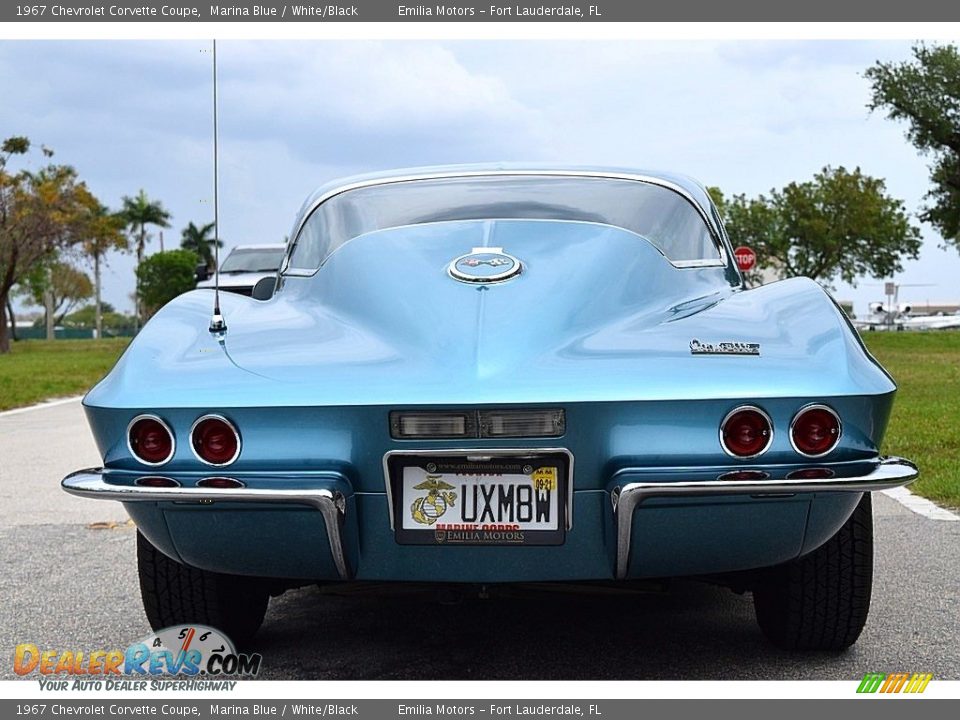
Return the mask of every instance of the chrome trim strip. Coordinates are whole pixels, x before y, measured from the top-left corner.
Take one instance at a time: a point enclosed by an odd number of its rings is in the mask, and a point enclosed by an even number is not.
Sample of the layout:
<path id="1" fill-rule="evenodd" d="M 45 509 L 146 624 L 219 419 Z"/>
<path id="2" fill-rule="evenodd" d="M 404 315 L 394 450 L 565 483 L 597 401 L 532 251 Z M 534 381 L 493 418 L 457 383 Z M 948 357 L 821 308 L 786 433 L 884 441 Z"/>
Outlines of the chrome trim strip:
<path id="1" fill-rule="evenodd" d="M 736 407 L 729 411 L 724 417 L 719 426 L 719 441 L 722 448 L 727 455 L 738 460 L 747 460 L 759 457 L 765 453 L 771 446 L 774 438 L 775 431 L 772 419 L 768 413 L 757 405 L 745 404 Z M 770 430 L 769 438 L 765 446 L 758 452 L 752 455 L 745 456 L 735 454 L 729 450 L 724 440 L 724 428 L 729 419 L 735 414 L 745 410 L 750 410 L 758 412 L 767 420 Z"/>
<path id="2" fill-rule="evenodd" d="M 804 457 L 809 458 L 821 458 L 832 452 L 837 446 L 843 434 L 843 424 L 839 415 L 833 408 L 821 403 L 813 403 L 805 406 L 801 407 L 793 417 L 789 427 L 789 437 L 791 445 L 796 453 Z M 823 453 L 811 455 L 804 452 L 799 449 L 794 441 L 793 434 L 794 427 L 798 418 L 805 412 L 814 409 L 822 409 L 833 415 L 838 424 L 838 432 L 833 444 Z"/>
<path id="3" fill-rule="evenodd" d="M 439 450 L 435 449 L 423 450 L 391 450 L 384 454 L 382 463 L 389 518 L 390 529 L 395 531 L 394 514 L 394 505 L 390 480 L 389 461 L 391 457 L 396 456 L 422 457 L 427 456 L 458 456 L 462 455 L 493 456 L 508 457 L 553 454 L 564 454 L 568 457 L 569 471 L 567 494 L 566 530 L 570 530 L 573 524 L 574 457 L 572 452 L 565 448 L 477 448 L 463 449 L 458 448 Z"/>
<path id="4" fill-rule="evenodd" d="M 326 489 L 266 489 L 245 487 L 224 489 L 197 487 L 158 488 L 133 485 L 118 485 L 107 483 L 103 478 L 102 467 L 70 473 L 61 483 L 63 490 L 70 494 L 85 498 L 113 500 L 124 502 L 169 502 L 206 504 L 220 502 L 301 504 L 310 506 L 320 511 L 324 518 L 330 550 L 339 575 L 344 580 L 351 579 L 352 575 L 345 554 L 343 537 L 346 503 L 342 493 Z"/>
<path id="5" fill-rule="evenodd" d="M 705 223 L 719 253 L 719 260 L 703 259 L 673 262 L 676 267 L 703 267 L 708 265 L 679 264 L 705 262 L 724 267 L 730 263 L 721 234 L 707 210 L 683 187 L 670 181 L 647 175 L 609 171 L 567 170 L 467 170 L 403 175 L 358 181 L 333 188 L 317 198 L 302 214 L 302 218 L 296 224 L 280 270 L 279 275 L 294 274 L 289 267 L 289 262 L 303 227 L 317 208 L 331 198 L 349 191 L 373 186 L 430 180 L 500 176 L 510 176 L 533 177 L 537 176 L 556 177 L 580 177 L 619 180 L 630 180 L 658 186 L 675 192 L 693 206 Z M 293 270 L 306 272 L 312 276 L 318 269 L 297 268 Z"/>
<path id="6" fill-rule="evenodd" d="M 191 426 L 188 438 L 189 445 L 195 458 L 206 465 L 219 468 L 228 466 L 235 462 L 241 453 L 242 443 L 240 435 L 236 425 L 223 415 L 210 413 L 203 415 L 197 418 Z M 216 419 L 222 421 L 230 427 L 237 441 L 237 448 L 235 453 L 229 461 L 222 463 L 213 463 L 206 460 L 200 456 L 195 447 L 193 441 L 193 435 L 196 428 L 201 422 L 210 419 Z"/>
<path id="7" fill-rule="evenodd" d="M 640 482 L 631 482 L 615 486 L 611 492 L 611 498 L 617 537 L 617 547 L 615 575 L 617 579 L 625 579 L 628 570 L 634 510 L 643 502 L 653 497 L 674 497 L 785 494 L 812 492 L 871 492 L 905 485 L 916 479 L 919 473 L 915 464 L 902 458 L 891 457 L 880 459 L 873 471 L 866 475 L 849 478 L 833 478 L 814 480 L 789 480 L 785 479 L 746 481 Z"/>
<path id="8" fill-rule="evenodd" d="M 133 459 L 142 464 L 149 467 L 158 467 L 167 463 L 174 457 L 176 450 L 176 436 L 167 422 L 157 415 L 150 413 L 136 415 L 128 424 L 126 430 L 126 445 Z M 133 449 L 130 440 L 130 431 L 135 423 L 144 419 L 151 419 L 161 424 L 167 432 L 171 439 L 171 450 L 169 455 L 163 460 L 159 462 L 149 462 L 140 457 Z"/>
<path id="9" fill-rule="evenodd" d="M 712 259 L 676 260 L 671 260 L 667 258 L 670 263 L 675 267 L 683 269 L 693 268 L 716 267 L 726 267 L 726 262 L 722 259 Z"/>

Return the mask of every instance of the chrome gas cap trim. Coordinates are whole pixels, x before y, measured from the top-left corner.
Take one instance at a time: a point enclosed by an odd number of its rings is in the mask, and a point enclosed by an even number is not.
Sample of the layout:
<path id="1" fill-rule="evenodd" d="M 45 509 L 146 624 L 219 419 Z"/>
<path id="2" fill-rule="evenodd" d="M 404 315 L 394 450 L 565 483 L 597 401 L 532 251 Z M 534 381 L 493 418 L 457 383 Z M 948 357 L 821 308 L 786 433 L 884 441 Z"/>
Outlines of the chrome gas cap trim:
<path id="1" fill-rule="evenodd" d="M 474 248 L 471 252 L 455 258 L 448 266 L 448 273 L 453 279 L 467 283 L 493 283 L 506 281 L 518 275 L 522 270 L 522 264 L 519 259 L 503 251 L 503 248 L 481 248 Z"/>

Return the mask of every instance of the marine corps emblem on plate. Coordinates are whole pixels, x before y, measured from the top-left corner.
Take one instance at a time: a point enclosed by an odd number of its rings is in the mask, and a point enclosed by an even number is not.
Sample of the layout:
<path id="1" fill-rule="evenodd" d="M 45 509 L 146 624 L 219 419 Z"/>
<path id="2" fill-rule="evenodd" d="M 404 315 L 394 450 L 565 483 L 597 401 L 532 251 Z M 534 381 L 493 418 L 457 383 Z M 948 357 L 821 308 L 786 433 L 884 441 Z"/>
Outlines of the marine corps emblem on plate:
<path id="1" fill-rule="evenodd" d="M 438 476 L 429 475 L 426 480 L 414 486 L 414 490 L 428 490 L 427 495 L 415 499 L 411 506 L 411 516 L 418 523 L 426 525 L 432 525 L 446 512 L 449 507 L 454 505 L 457 495 L 453 492 L 454 486 L 447 483 Z"/>

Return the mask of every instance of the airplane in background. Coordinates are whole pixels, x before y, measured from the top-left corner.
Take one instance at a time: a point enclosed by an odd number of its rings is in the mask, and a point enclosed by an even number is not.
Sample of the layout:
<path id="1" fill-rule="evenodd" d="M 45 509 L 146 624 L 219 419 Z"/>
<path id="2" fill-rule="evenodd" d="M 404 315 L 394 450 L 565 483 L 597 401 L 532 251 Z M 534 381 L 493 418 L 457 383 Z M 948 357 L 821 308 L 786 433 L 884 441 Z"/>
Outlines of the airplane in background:
<path id="1" fill-rule="evenodd" d="M 869 304 L 870 315 L 864 320 L 851 320 L 856 328 L 863 330 L 936 330 L 960 328 L 960 313 L 944 313 L 916 316 L 912 315 L 913 306 L 909 303 L 898 301 L 900 287 L 919 287 L 925 285 L 903 285 L 892 282 L 885 282 L 886 302 L 873 302 Z"/>

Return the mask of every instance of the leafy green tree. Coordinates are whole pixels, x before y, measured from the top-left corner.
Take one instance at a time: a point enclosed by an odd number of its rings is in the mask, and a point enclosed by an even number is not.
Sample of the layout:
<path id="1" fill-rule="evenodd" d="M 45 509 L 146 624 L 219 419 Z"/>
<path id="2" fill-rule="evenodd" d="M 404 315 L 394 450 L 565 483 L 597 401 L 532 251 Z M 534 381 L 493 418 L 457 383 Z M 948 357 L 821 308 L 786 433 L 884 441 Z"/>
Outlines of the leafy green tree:
<path id="1" fill-rule="evenodd" d="M 163 206 L 161 202 L 150 200 L 142 188 L 136 197 L 123 196 L 122 201 L 123 205 L 120 214 L 133 234 L 136 247 L 138 270 L 144 259 L 145 247 L 149 237 L 146 229 L 148 225 L 164 228 L 170 227 L 169 222 L 171 215 Z M 141 317 L 140 296 L 140 291 L 138 286 L 135 301 L 137 319 Z"/>
<path id="2" fill-rule="evenodd" d="M 93 196 L 78 178 L 75 169 L 65 165 L 48 164 L 35 172 L 24 171 L 12 172 L 7 169 L 12 156 L 28 154 L 31 144 L 27 137 L 9 137 L 0 144 L 0 354 L 9 352 L 9 329 L 7 319 L 10 291 L 40 263 L 47 262 L 61 249 L 75 244 L 82 239 L 83 220 L 87 204 Z M 49 159 L 53 152 L 42 147 L 42 154 Z"/>
<path id="3" fill-rule="evenodd" d="M 65 316 L 80 302 L 89 298 L 94 294 L 94 289 L 89 277 L 83 272 L 63 261 L 54 261 L 36 266 L 21 282 L 20 286 L 29 303 L 40 306 L 45 306 L 45 293 L 49 291 L 52 299 L 51 306 L 54 325 L 60 324 Z"/>
<path id="4" fill-rule="evenodd" d="M 145 259 L 137 269 L 138 285 L 140 289 L 140 296 L 145 316 L 148 318 L 173 298 L 196 287 L 195 272 L 199 259 L 194 252 L 182 249 L 156 253 Z"/>
<path id="5" fill-rule="evenodd" d="M 939 231 L 946 242 L 960 248 L 960 50 L 954 45 L 931 45 L 919 44 L 913 47 L 913 60 L 905 62 L 879 62 L 864 73 L 873 86 L 869 109 L 885 111 L 888 118 L 908 122 L 907 138 L 921 153 L 931 156 L 930 178 L 933 186 L 926 196 L 929 204 L 921 211 L 920 219 L 930 223 Z"/>
<path id="6" fill-rule="evenodd" d="M 224 242 L 211 236 L 216 224 L 212 223 L 197 227 L 193 222 L 189 222 L 187 226 L 182 230 L 181 248 L 195 252 L 211 273 L 215 268 L 215 247 L 223 248 Z"/>
<path id="7" fill-rule="evenodd" d="M 121 333 L 131 331 L 136 323 L 134 317 L 118 313 L 112 305 L 106 302 L 102 302 L 99 309 L 101 326 L 105 337 L 114 336 Z M 97 320 L 97 307 L 94 303 L 90 303 L 64 317 L 63 322 L 65 326 L 77 328 L 95 328 Z"/>
<path id="8" fill-rule="evenodd" d="M 858 167 L 851 172 L 842 167 L 834 169 L 827 166 L 810 181 L 789 184 L 780 190 L 772 189 L 769 194 L 750 199 L 741 194 L 728 200 L 714 187 L 711 193 L 734 245 L 748 245 L 757 253 L 757 270 L 769 269 L 781 277 L 806 276 L 826 284 L 838 278 L 852 284 L 863 274 L 884 277 L 901 271 L 903 257 L 916 258 L 921 245 L 919 228 L 910 224 L 902 202 L 886 195 L 884 181 L 863 174 Z"/>

